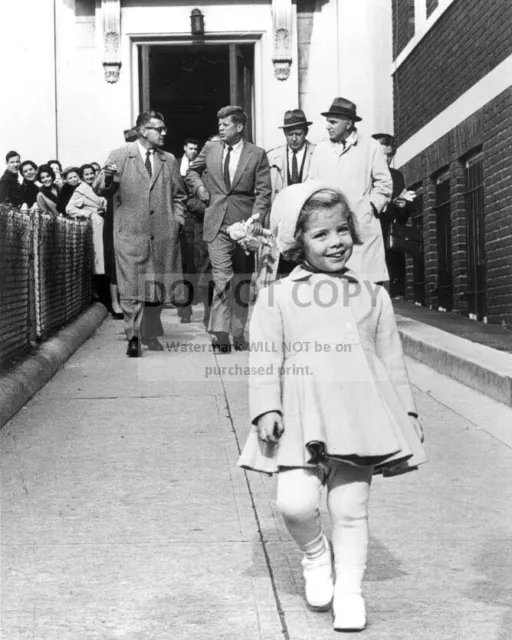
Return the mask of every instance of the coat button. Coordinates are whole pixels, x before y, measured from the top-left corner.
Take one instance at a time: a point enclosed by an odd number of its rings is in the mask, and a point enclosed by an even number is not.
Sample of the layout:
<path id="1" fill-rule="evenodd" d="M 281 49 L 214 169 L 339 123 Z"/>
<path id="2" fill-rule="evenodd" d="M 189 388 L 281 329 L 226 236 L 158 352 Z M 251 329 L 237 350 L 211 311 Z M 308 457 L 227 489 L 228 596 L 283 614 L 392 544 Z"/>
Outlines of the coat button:
<path id="1" fill-rule="evenodd" d="M 150 238 L 153 242 L 154 239 L 154 236 L 152 235 L 151 234 Z"/>
<path id="2" fill-rule="evenodd" d="M 154 214 L 154 210 L 150 210 L 149 214 L 150 212 L 150 215 L 152 215 Z"/>

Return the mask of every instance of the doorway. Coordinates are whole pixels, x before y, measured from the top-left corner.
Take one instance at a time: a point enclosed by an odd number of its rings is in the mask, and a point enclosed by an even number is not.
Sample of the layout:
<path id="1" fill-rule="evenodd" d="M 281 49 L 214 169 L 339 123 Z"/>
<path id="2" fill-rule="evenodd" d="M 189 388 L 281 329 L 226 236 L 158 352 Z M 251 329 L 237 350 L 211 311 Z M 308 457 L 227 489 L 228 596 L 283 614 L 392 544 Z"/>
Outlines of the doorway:
<path id="1" fill-rule="evenodd" d="M 201 147 L 211 136 L 217 133 L 217 113 L 220 108 L 229 104 L 239 104 L 249 116 L 245 136 L 249 141 L 253 140 L 254 64 L 254 44 L 175 44 L 139 45 L 140 110 L 153 109 L 161 112 L 168 127 L 164 148 L 178 157 L 182 155 L 184 140 L 189 137 L 197 139 Z"/>

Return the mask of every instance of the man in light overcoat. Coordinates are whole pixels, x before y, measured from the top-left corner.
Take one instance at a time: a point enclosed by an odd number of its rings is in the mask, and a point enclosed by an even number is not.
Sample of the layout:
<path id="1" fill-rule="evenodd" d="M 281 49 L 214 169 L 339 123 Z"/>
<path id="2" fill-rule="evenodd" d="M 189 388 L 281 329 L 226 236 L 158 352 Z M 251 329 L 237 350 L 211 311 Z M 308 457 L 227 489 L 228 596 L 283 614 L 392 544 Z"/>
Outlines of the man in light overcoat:
<path id="1" fill-rule="evenodd" d="M 321 114 L 326 118 L 329 139 L 321 142 L 316 146 L 311 163 L 310 178 L 317 178 L 335 185 L 343 190 L 355 215 L 362 244 L 354 247 L 354 251 L 347 265 L 362 278 L 370 281 L 385 284 L 389 278 L 385 260 L 384 242 L 379 217 L 385 210 L 392 193 L 392 180 L 388 165 L 380 144 L 372 138 L 361 134 L 355 126 L 356 122 L 361 121 L 354 103 L 344 98 L 338 97 L 333 102 L 329 110 Z"/>
<path id="2" fill-rule="evenodd" d="M 160 317 L 163 303 L 181 304 L 183 300 L 182 266 L 179 239 L 180 228 L 184 221 L 186 196 L 181 179 L 178 164 L 174 156 L 162 150 L 166 128 L 160 113 L 150 110 L 139 114 L 136 124 L 138 140 L 111 152 L 105 166 L 96 179 L 93 186 L 98 195 L 114 194 L 114 241 L 118 284 L 125 323 L 125 330 L 129 343 L 127 353 L 129 357 L 141 356 L 141 343 L 145 343 L 150 350 L 159 351 L 164 350 L 157 337 L 164 334 Z"/>
<path id="3" fill-rule="evenodd" d="M 248 117 L 239 106 L 228 106 L 218 111 L 219 139 L 207 143 L 197 158 L 192 162 L 186 175 L 186 180 L 191 196 L 196 196 L 207 204 L 204 219 L 204 238 L 207 243 L 212 269 L 214 291 L 208 329 L 212 336 L 213 349 L 225 354 L 231 350 L 229 335 L 233 335 L 233 346 L 237 351 L 249 348 L 244 333 L 248 310 L 251 276 L 254 270 L 254 253 L 246 254 L 243 248 L 231 238 L 227 229 L 231 224 L 244 221 L 257 213 L 258 219 L 257 227 L 265 220 L 270 206 L 271 186 L 268 160 L 264 150 L 242 138 Z"/>

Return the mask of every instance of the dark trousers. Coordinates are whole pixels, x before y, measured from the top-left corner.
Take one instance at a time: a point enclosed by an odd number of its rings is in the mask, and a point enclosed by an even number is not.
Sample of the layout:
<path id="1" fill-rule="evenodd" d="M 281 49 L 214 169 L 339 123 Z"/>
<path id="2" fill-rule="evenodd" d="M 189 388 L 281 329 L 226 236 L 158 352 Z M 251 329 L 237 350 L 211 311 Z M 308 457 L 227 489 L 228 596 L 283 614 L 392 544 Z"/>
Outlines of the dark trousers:
<path id="1" fill-rule="evenodd" d="M 151 338 L 155 338 L 164 335 L 163 326 L 161 320 L 162 305 L 158 303 L 152 303 L 136 300 L 121 298 L 121 306 L 123 310 L 124 318 L 124 327 L 128 341 L 133 337 L 139 338 L 142 342 L 147 343 Z"/>
<path id="2" fill-rule="evenodd" d="M 194 259 L 195 223 L 194 219 L 188 212 L 185 219 L 185 224 L 182 228 L 180 234 L 180 246 L 181 250 L 183 274 L 188 290 L 186 293 L 189 303 L 187 305 L 178 307 L 178 316 L 181 318 L 190 318 L 192 315 L 192 305 L 195 300 L 195 291 L 197 284 L 197 272 Z"/>

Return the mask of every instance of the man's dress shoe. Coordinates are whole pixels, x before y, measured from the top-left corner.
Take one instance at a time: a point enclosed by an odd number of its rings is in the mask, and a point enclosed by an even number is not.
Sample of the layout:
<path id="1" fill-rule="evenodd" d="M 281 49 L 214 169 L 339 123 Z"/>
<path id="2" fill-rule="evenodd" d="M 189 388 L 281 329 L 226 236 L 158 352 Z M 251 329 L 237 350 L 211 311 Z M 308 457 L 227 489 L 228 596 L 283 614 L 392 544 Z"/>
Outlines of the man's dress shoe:
<path id="1" fill-rule="evenodd" d="M 229 340 L 229 334 L 220 332 L 216 334 L 213 334 L 212 339 L 212 348 L 214 352 L 222 353 L 223 354 L 231 352 L 231 344 Z"/>
<path id="2" fill-rule="evenodd" d="M 150 351 L 164 351 L 164 348 L 156 337 L 152 338 L 149 338 L 147 342 L 147 346 Z"/>
<path id="3" fill-rule="evenodd" d="M 139 339 L 136 337 L 132 337 L 129 341 L 127 350 L 126 355 L 129 357 L 142 357 L 141 345 Z"/>

